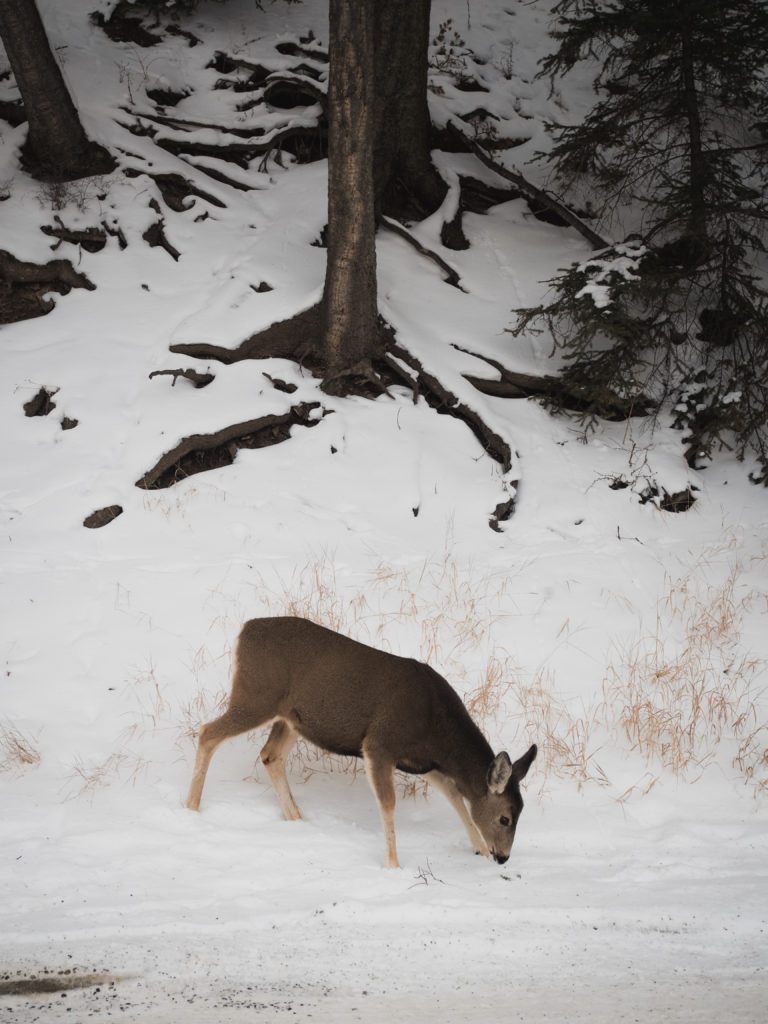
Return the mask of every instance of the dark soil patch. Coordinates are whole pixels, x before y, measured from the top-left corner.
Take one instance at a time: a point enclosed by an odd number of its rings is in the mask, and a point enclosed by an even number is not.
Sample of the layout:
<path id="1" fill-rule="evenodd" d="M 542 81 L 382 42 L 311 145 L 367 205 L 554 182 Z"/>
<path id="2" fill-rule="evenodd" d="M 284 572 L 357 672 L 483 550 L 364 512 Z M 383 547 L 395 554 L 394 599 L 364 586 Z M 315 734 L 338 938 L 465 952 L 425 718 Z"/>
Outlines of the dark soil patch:
<path id="1" fill-rule="evenodd" d="M 112 505 L 95 511 L 85 518 L 82 525 L 92 530 L 106 526 L 123 513 L 123 508 L 118 505 Z"/>
<path id="2" fill-rule="evenodd" d="M 175 212 L 185 212 L 192 204 L 196 196 L 219 208 L 225 208 L 224 202 L 201 189 L 179 174 L 168 173 L 151 175 L 158 187 L 166 205 Z"/>
<path id="3" fill-rule="evenodd" d="M 93 12 L 90 16 L 92 23 L 101 28 L 112 41 L 130 43 L 143 47 L 150 47 L 160 43 L 163 37 L 152 33 L 142 26 L 141 19 L 135 16 L 135 7 L 126 0 L 120 0 L 107 20 L 101 12 Z"/>
<path id="4" fill-rule="evenodd" d="M 293 42 L 284 42 L 276 45 L 277 51 L 284 55 L 295 56 L 303 56 L 326 64 L 330 61 L 328 55 L 324 50 L 311 48 L 297 44 Z"/>
<path id="5" fill-rule="evenodd" d="M 490 90 L 475 79 L 470 77 L 462 77 L 454 83 L 455 88 L 464 92 L 477 92 L 488 93 Z"/>
<path id="6" fill-rule="evenodd" d="M 136 486 L 145 489 L 161 489 L 169 487 L 197 473 L 230 465 L 234 462 L 238 450 L 242 448 L 262 448 L 283 442 L 289 438 L 292 426 L 314 427 L 319 421 L 310 417 L 313 411 L 320 408 L 319 402 L 300 403 L 284 414 L 267 416 L 228 427 L 209 435 L 193 435 L 184 439 L 172 450 L 164 455 L 152 469 L 136 482 Z"/>
<path id="7" fill-rule="evenodd" d="M 53 401 L 53 397 L 58 389 L 50 390 L 42 386 L 35 396 L 23 405 L 25 416 L 30 417 L 47 416 L 57 407 Z"/>
<path id="8" fill-rule="evenodd" d="M 311 106 L 322 100 L 321 94 L 300 81 L 289 79 L 274 79 L 266 85 L 264 92 L 264 101 L 272 107 L 281 110 L 289 110 L 300 107 Z"/>
<path id="9" fill-rule="evenodd" d="M 261 281 L 258 286 L 252 285 L 250 286 L 254 292 L 259 293 L 266 293 L 270 292 L 275 289 L 265 281 Z"/>
<path id="10" fill-rule="evenodd" d="M 697 500 L 693 492 L 697 488 L 691 487 L 671 494 L 663 487 L 659 488 L 656 483 L 651 483 L 643 492 L 640 497 L 640 504 L 654 503 L 658 509 L 669 512 L 678 513 L 689 510 Z"/>
<path id="11" fill-rule="evenodd" d="M 158 105 L 166 107 L 171 107 L 175 106 L 183 99 L 190 95 L 190 91 L 176 91 L 171 89 L 155 88 L 149 88 L 145 90 L 148 98 Z"/>
<path id="12" fill-rule="evenodd" d="M 22 103 L 19 99 L 18 101 L 0 101 L 0 117 L 13 127 L 17 127 L 27 120 L 25 111 Z"/>
<path id="13" fill-rule="evenodd" d="M 201 40 L 191 32 L 182 28 L 172 22 L 171 24 L 167 25 L 165 30 L 168 34 L 187 39 L 190 48 L 199 44 Z"/>
<path id="14" fill-rule="evenodd" d="M 116 976 L 105 973 L 86 973 L 80 974 L 73 970 L 68 970 L 58 974 L 50 974 L 44 971 L 41 975 L 30 977 L 12 977 L 6 974 L 0 980 L 0 996 L 10 996 L 41 994 L 111 984 L 121 979 Z"/>
<path id="15" fill-rule="evenodd" d="M 75 428 L 80 422 L 76 419 L 64 416 L 61 422 L 61 426 L 62 430 L 69 430 Z"/>

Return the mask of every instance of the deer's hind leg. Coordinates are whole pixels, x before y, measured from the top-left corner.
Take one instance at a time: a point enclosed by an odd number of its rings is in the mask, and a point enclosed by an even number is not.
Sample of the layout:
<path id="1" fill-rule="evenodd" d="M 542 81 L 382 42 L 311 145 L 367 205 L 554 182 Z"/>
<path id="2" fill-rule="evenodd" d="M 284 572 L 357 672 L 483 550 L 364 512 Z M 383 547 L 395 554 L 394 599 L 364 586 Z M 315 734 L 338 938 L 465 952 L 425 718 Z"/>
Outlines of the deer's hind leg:
<path id="1" fill-rule="evenodd" d="M 214 752 L 224 740 L 255 728 L 263 724 L 266 719 L 246 710 L 235 706 L 230 708 L 218 718 L 202 726 L 199 735 L 198 746 L 193 776 L 186 804 L 189 809 L 198 810 L 208 768 Z"/>
<path id="2" fill-rule="evenodd" d="M 301 820 L 301 814 L 290 789 L 285 769 L 285 763 L 289 753 L 297 739 L 297 732 L 285 719 L 278 719 L 274 722 L 267 741 L 260 753 L 260 759 L 267 769 L 274 789 L 278 797 L 285 820 Z"/>

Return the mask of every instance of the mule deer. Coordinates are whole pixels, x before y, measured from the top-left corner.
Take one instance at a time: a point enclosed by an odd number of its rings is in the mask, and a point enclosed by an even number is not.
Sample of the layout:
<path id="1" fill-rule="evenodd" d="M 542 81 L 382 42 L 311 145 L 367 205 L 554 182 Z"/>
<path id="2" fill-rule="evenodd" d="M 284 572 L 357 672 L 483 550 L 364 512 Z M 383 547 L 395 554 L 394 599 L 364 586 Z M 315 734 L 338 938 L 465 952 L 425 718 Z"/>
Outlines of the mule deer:
<path id="1" fill-rule="evenodd" d="M 222 740 L 272 722 L 271 732 L 260 754 L 287 820 L 301 818 L 285 773 L 286 757 L 299 735 L 330 753 L 363 757 L 367 776 L 378 802 L 386 836 L 388 867 L 399 867 L 394 830 L 395 787 L 394 770 L 422 775 L 442 791 L 460 816 L 475 851 L 505 864 L 509 856 L 523 803 L 519 787 L 538 751 L 535 744 L 514 764 L 505 751 L 496 756 L 451 685 L 427 665 L 372 648 L 299 617 L 256 618 L 244 624 L 238 640 L 231 695 L 226 713 L 202 727 L 187 807 L 197 811 L 210 759 Z"/>

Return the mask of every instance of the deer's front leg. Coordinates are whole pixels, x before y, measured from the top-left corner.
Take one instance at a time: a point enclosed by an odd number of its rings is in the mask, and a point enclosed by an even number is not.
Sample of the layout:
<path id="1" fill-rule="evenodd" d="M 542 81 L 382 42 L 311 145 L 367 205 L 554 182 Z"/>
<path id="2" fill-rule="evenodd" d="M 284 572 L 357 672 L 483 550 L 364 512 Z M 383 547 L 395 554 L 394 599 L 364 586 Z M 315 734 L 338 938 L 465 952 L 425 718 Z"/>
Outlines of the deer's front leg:
<path id="1" fill-rule="evenodd" d="M 396 800 L 394 781 L 394 765 L 389 759 L 378 756 L 374 750 L 364 750 L 363 755 L 366 773 L 370 784 L 378 803 L 384 827 L 387 849 L 387 868 L 400 868 L 397 854 L 394 821 L 394 815 Z"/>

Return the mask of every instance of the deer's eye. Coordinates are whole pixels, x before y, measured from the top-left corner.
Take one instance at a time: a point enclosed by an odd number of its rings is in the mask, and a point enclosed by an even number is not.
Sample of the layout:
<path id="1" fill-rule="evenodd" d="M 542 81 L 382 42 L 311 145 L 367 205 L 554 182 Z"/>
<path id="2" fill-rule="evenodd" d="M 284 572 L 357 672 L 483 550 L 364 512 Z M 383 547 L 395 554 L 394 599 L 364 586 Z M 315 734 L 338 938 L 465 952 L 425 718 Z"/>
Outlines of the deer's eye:
<path id="1" fill-rule="evenodd" d="M 500 820 L 500 824 L 505 827 L 508 827 L 510 824 L 510 820 L 506 816 L 502 816 L 499 820 Z"/>

